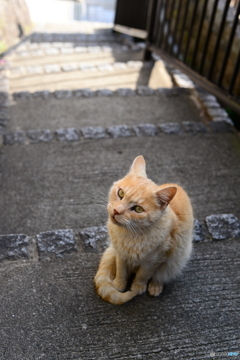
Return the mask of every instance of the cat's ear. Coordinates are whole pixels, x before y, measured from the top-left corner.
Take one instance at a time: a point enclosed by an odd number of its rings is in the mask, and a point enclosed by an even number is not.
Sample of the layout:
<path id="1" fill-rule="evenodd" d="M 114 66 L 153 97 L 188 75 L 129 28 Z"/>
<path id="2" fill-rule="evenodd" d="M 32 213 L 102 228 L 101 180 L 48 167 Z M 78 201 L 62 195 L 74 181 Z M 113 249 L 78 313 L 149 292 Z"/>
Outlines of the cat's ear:
<path id="1" fill-rule="evenodd" d="M 158 203 L 160 204 L 161 208 L 161 209 L 165 209 L 170 202 L 174 197 L 177 191 L 177 187 L 173 186 L 169 186 L 169 187 L 164 188 L 158 191 L 157 190 L 156 196 L 157 194 Z"/>
<path id="2" fill-rule="evenodd" d="M 141 155 L 137 157 L 136 157 L 130 169 L 129 174 L 134 174 L 135 176 L 146 177 L 147 177 L 146 172 L 146 164 L 143 156 Z"/>

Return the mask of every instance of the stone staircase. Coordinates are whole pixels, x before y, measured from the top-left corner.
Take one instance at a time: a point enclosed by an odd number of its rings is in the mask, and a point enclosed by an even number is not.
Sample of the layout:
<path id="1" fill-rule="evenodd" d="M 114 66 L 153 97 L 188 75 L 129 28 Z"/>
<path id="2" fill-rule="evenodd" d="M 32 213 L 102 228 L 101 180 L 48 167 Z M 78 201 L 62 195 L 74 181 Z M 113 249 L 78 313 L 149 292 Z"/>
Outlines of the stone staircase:
<path id="1" fill-rule="evenodd" d="M 237 193 L 240 183 L 240 146 L 239 137 L 226 113 L 214 97 L 197 88 L 182 74 L 171 68 L 166 73 L 163 63 L 158 58 L 145 64 L 142 60 L 144 46 L 124 37 L 113 35 L 107 31 L 99 35 L 83 34 L 35 34 L 6 57 L 7 64 L 8 96 L 2 91 L 0 101 L 1 146 L 0 249 L 2 331 L 0 343 L 0 359 L 186 359 L 208 359 L 213 352 L 239 351 L 238 313 L 239 291 L 239 268 L 240 208 Z M 107 245 L 106 212 L 98 203 L 99 197 L 107 193 L 112 183 L 127 172 L 133 159 L 141 153 L 146 159 L 148 176 L 157 183 L 176 182 L 183 186 L 191 197 L 195 213 L 194 254 L 182 276 L 166 288 L 162 297 L 156 300 L 144 295 L 121 307 L 116 307 L 103 302 L 94 292 L 92 280 L 98 265 L 100 254 Z"/>
<path id="2" fill-rule="evenodd" d="M 142 62 L 145 44 L 141 43 L 135 44 L 131 41 L 125 38 L 119 37 L 114 37 L 111 33 L 107 35 L 99 35 L 96 42 L 96 36 L 90 35 L 85 35 L 80 43 L 80 37 L 73 37 L 71 42 L 58 41 L 50 42 L 43 42 L 44 38 L 33 36 L 30 42 L 26 42 L 19 47 L 13 54 L 9 56 L 9 71 L 10 87 L 11 91 L 35 91 L 47 89 L 51 91 L 55 90 L 84 88 L 101 89 L 105 87 L 109 89 L 115 89 L 123 86 L 133 88 L 141 72 L 141 79 L 139 79 L 139 85 L 147 85 L 153 62 Z M 57 36 L 54 40 L 58 40 Z"/>

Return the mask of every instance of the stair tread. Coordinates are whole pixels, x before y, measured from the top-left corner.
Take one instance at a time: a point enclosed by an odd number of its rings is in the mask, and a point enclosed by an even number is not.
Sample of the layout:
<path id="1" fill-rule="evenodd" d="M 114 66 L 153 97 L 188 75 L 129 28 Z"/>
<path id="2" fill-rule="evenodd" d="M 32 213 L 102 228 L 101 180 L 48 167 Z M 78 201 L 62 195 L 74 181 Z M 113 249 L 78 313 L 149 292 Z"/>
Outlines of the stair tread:
<path id="1" fill-rule="evenodd" d="M 47 55 L 35 57 L 30 56 L 26 58 L 16 57 L 10 61 L 10 69 L 13 73 L 15 69 L 21 67 L 39 66 L 43 66 L 51 64 L 55 64 L 76 63 L 85 63 L 94 64 L 109 63 L 118 62 L 137 61 L 141 61 L 143 58 L 143 51 L 139 52 L 118 52 L 114 50 L 110 53 L 102 51 L 98 52 L 75 53 L 66 55 L 59 54 L 54 56 L 47 56 Z"/>
<path id="2" fill-rule="evenodd" d="M 0 307 L 2 317 L 1 322 L 2 332 L 1 341 L 5 356 L 9 359 L 20 357 L 36 358 L 40 357 L 53 358 L 66 359 L 83 358 L 87 360 L 94 359 L 139 358 L 139 354 L 148 359 L 156 359 L 159 353 L 161 358 L 170 359 L 177 349 L 179 359 L 202 358 L 212 352 L 223 353 L 223 349 L 238 349 L 237 327 L 239 322 L 238 300 L 239 288 L 236 283 L 236 275 L 239 269 L 239 262 L 235 254 L 240 252 L 240 242 L 235 239 L 221 242 L 203 243 L 196 246 L 194 253 L 183 274 L 175 281 L 167 286 L 161 298 L 153 298 L 146 294 L 135 298 L 129 303 L 120 307 L 108 304 L 99 298 L 94 290 L 93 281 L 99 261 L 99 254 L 83 254 L 73 258 L 62 260 L 43 261 L 21 265 L 7 265 L 0 281 L 2 292 Z"/>
<path id="3" fill-rule="evenodd" d="M 5 210 L 1 213 L 0 234 L 9 234 L 10 228 L 12 233 L 25 233 L 29 235 L 34 234 L 51 229 L 68 228 L 76 229 L 96 225 L 103 225 L 106 220 L 106 212 L 99 206 L 95 204 L 92 196 L 97 196 L 102 192 L 107 194 L 112 182 L 124 176 L 135 156 L 144 155 L 147 162 L 147 172 L 150 178 L 157 183 L 176 182 L 186 188 L 192 200 L 196 219 L 202 221 L 206 216 L 216 213 L 232 213 L 240 217 L 239 200 L 236 195 L 236 190 L 240 185 L 240 150 L 237 134 L 210 134 L 161 136 L 149 138 L 127 138 L 92 140 L 83 140 L 71 143 L 61 142 L 26 145 L 5 146 L 2 150 L 2 169 L 0 207 Z"/>
<path id="4" fill-rule="evenodd" d="M 199 112 L 191 98 L 188 94 L 181 93 L 176 96 L 169 96 L 162 94 L 147 96 L 143 96 L 137 95 L 129 97 L 113 96 L 109 97 L 103 96 L 88 98 L 77 98 L 73 96 L 71 98 L 59 100 L 54 98 L 46 99 L 34 99 L 20 100 L 14 103 L 9 107 L 10 119 L 8 123 L 8 129 L 16 129 L 17 127 L 23 130 L 32 129 L 50 129 L 55 130 L 60 127 L 69 127 L 96 126 L 107 126 L 123 124 L 132 125 L 149 123 L 156 124 L 173 122 L 194 121 L 201 121 Z"/>

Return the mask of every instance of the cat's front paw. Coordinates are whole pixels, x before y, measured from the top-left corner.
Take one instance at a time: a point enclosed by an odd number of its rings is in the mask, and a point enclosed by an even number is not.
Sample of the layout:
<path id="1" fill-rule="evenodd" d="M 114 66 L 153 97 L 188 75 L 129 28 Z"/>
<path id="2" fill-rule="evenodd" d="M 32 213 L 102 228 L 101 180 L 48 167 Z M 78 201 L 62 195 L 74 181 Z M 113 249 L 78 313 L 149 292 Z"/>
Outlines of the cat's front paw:
<path id="1" fill-rule="evenodd" d="M 121 292 L 122 292 L 124 291 L 126 287 L 126 283 L 121 282 L 115 278 L 113 281 L 113 285 L 115 289 Z"/>
<path id="2" fill-rule="evenodd" d="M 154 282 L 154 283 L 150 281 L 149 285 L 148 286 L 148 293 L 152 296 L 156 297 L 160 295 L 163 289 L 163 285 L 159 283 Z"/>
<path id="3" fill-rule="evenodd" d="M 146 284 L 133 283 L 131 287 L 131 291 L 135 292 L 138 295 L 140 295 L 146 292 L 147 286 Z"/>

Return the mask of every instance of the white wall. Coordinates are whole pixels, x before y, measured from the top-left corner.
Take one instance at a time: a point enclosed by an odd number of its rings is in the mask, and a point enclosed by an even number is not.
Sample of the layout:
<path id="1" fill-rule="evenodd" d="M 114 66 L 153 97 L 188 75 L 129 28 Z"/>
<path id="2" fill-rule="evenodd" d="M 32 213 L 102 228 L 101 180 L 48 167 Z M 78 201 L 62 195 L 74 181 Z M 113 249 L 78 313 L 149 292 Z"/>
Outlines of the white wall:
<path id="1" fill-rule="evenodd" d="M 79 6 L 80 8 L 78 13 L 81 13 L 81 20 L 97 21 L 102 22 L 113 22 L 115 6 L 115 0 L 84 0 L 80 1 L 77 5 L 73 1 L 67 0 L 25 0 L 29 8 L 31 18 L 34 23 L 62 23 L 66 21 L 74 20 L 74 7 Z M 75 18 L 76 16 L 76 10 L 75 12 Z"/>

